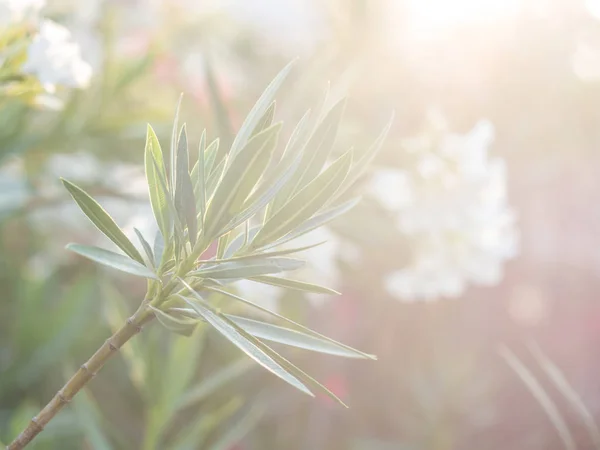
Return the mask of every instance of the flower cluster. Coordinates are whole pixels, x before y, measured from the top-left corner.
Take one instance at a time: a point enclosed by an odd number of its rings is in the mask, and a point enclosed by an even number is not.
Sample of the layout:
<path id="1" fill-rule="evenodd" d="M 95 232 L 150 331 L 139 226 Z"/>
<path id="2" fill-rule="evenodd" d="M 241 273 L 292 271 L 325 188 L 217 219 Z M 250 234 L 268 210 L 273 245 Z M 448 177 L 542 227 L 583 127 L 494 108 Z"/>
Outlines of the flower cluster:
<path id="1" fill-rule="evenodd" d="M 384 282 L 390 294 L 403 300 L 412 301 L 421 299 L 430 300 L 442 297 L 456 297 L 462 294 L 468 284 L 492 285 L 500 282 L 504 262 L 515 256 L 518 250 L 518 235 L 515 225 L 515 214 L 508 205 L 506 187 L 506 166 L 500 158 L 489 158 L 488 149 L 493 139 L 493 127 L 488 121 L 480 121 L 466 136 L 449 133 L 445 125 L 439 122 L 435 133 L 407 142 L 408 170 L 385 169 L 377 171 L 370 183 L 370 191 L 384 207 L 393 213 L 396 227 L 408 241 L 411 249 L 411 259 L 407 266 L 389 273 Z"/>
<path id="2" fill-rule="evenodd" d="M 40 103 L 40 98 L 47 94 L 54 94 L 59 86 L 74 88 L 85 88 L 89 85 L 92 74 L 92 67 L 82 58 L 80 46 L 74 41 L 70 31 L 62 25 L 41 16 L 41 11 L 45 4 L 45 0 L 0 0 L 0 93 L 10 96 L 19 96 L 34 103 Z"/>

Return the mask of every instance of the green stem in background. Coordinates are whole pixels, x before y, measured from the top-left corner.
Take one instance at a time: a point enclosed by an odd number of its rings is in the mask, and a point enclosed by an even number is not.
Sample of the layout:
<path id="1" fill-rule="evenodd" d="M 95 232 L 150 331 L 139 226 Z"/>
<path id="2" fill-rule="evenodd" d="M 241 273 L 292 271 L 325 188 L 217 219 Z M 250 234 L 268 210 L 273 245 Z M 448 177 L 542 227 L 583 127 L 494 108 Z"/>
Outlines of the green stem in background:
<path id="1" fill-rule="evenodd" d="M 21 450 L 30 443 L 44 428 L 65 405 L 69 403 L 72 399 L 97 373 L 104 365 L 124 344 L 141 331 L 143 325 L 151 321 L 154 317 L 153 313 L 144 306 L 137 310 L 120 329 L 115 332 L 79 369 L 56 394 L 50 402 L 32 419 L 28 425 L 14 440 L 11 444 L 6 447 L 7 450 Z"/>

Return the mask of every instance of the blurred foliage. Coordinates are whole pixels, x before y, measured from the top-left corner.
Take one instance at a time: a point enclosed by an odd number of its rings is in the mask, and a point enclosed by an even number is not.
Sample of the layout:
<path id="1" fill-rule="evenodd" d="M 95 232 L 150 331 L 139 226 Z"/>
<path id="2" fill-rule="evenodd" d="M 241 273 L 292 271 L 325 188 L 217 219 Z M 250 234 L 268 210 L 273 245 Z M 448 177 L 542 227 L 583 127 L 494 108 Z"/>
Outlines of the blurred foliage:
<path id="1" fill-rule="evenodd" d="M 144 286 L 118 278 L 107 281 L 86 263 L 63 256 L 57 264 L 38 263 L 34 257 L 66 244 L 70 229 L 51 240 L 30 214 L 42 206 L 58 216 L 68 195 L 49 192 L 40 179 L 52 154 L 84 151 L 108 162 L 125 161 L 140 164 L 146 122 L 153 122 L 160 138 L 169 134 L 172 107 L 181 91 L 194 100 L 183 103 L 184 115 L 206 125 L 212 137 L 228 126 L 235 130 L 267 81 L 290 57 L 302 52 L 299 74 L 277 108 L 285 122 L 293 123 L 324 91 L 323 79 L 351 94 L 335 151 L 345 150 L 351 142 L 361 147 L 391 108 L 398 112 L 394 134 L 375 163 L 381 167 L 402 165 L 399 142 L 422 129 L 431 105 L 443 110 L 454 130 L 466 131 L 481 117 L 488 117 L 498 130 L 494 150 L 508 160 L 509 192 L 518 210 L 525 244 L 522 257 L 510 265 L 505 281 L 496 289 L 473 288 L 461 300 L 431 304 L 400 304 L 380 286 L 379 273 L 391 259 L 406 259 L 407 244 L 396 239 L 384 213 L 371 202 L 362 202 L 347 220 L 334 224 L 335 232 L 356 242 L 363 252 L 359 267 L 342 262 L 344 296 L 315 310 L 291 293 L 280 309 L 353 346 L 367 348 L 380 356 L 378 364 L 360 367 L 351 361 L 332 362 L 322 357 L 301 362 L 345 398 L 352 409 L 340 412 L 324 400 L 314 405 L 270 379 L 237 364 L 235 353 L 223 355 L 223 347 L 199 330 L 196 350 L 184 339 L 153 330 L 134 343 L 145 353 L 160 347 L 152 366 L 137 368 L 125 346 L 121 360 L 110 363 L 96 381 L 40 435 L 39 448 L 141 448 L 145 441 L 173 445 L 178 435 L 191 440 L 175 448 L 274 449 L 491 449 L 556 449 L 564 447 L 543 410 L 497 353 L 497 345 L 504 342 L 543 384 L 548 381 L 523 343 L 533 337 L 562 371 L 597 422 L 600 413 L 598 366 L 593 355 L 598 345 L 598 217 L 593 206 L 598 202 L 599 84 L 597 79 L 583 79 L 572 68 L 581 40 L 595 48 L 599 24 L 580 1 L 524 2 L 527 11 L 502 28 L 486 24 L 462 27 L 430 40 L 411 39 L 410 1 L 307 2 L 322 16 L 329 32 L 305 52 L 222 15 L 189 14 L 183 1 L 162 9 L 162 21 L 153 24 L 152 41 L 138 54 L 124 51 L 118 37 L 139 23 L 144 8 L 151 9 L 156 2 L 103 2 L 96 31 L 103 42 L 104 58 L 88 91 L 65 93 L 65 108 L 60 112 L 38 110 L 13 101 L 0 105 L 0 158 L 3 164 L 23 164 L 28 196 L 16 207 L 13 201 L 0 218 L 0 441 L 13 436 L 109 332 L 117 312 L 111 294 L 127 303 L 142 296 Z M 168 377 L 157 375 L 175 348 L 189 355 L 194 375 L 174 374 L 179 398 L 199 398 L 198 403 L 179 410 L 171 405 L 149 405 L 144 393 L 152 389 L 161 392 Z M 563 394 L 544 384 L 574 435 L 578 449 L 594 448 L 582 421 L 565 403 Z M 117 185 L 110 189 L 91 181 L 85 188 L 110 198 L 127 197 Z M 188 74 L 179 70 L 190 54 L 212 63 Z M 2 173 L 0 199 L 11 188 L 21 193 L 22 180 Z M 201 387 L 222 370 L 237 383 Z M 70 2 L 56 2 L 55 17 L 68 17 Z M 52 351 L 32 365 L 35 350 Z M 199 413 L 202 426 L 184 430 Z M 204 71 L 211 70 L 216 83 L 209 83 Z M 160 430 L 145 434 L 150 422 Z M 304 31 L 302 41 L 310 41 L 313 33 Z"/>

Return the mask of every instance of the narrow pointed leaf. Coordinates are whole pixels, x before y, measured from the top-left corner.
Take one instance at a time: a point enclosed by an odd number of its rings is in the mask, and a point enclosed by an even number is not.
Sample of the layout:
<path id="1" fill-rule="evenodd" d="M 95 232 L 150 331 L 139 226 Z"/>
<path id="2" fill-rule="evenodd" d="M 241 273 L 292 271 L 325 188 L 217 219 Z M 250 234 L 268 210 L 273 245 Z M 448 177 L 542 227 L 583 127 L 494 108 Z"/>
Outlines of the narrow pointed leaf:
<path id="1" fill-rule="evenodd" d="M 118 226 L 109 214 L 103 209 L 101 205 L 97 202 L 82 189 L 65 179 L 61 179 L 64 185 L 78 205 L 81 209 L 97 228 L 111 240 L 129 256 L 138 262 L 143 264 L 143 258 L 132 243 Z"/>
<path id="2" fill-rule="evenodd" d="M 212 237 L 219 235 L 221 228 L 227 224 L 234 215 L 238 206 L 242 204 L 249 195 L 265 169 L 275 145 L 277 136 L 281 126 L 280 124 L 276 124 L 253 137 L 228 167 L 207 209 L 205 222 L 206 226 L 206 235 Z"/>
<path id="3" fill-rule="evenodd" d="M 269 108 L 277 92 L 290 72 L 295 61 L 292 61 L 285 66 L 271 82 L 260 97 L 246 118 L 235 138 L 230 150 L 230 158 L 234 158 L 242 149 L 251 137 L 252 133 L 260 122 L 266 112 Z"/>
<path id="4" fill-rule="evenodd" d="M 361 198 L 357 197 L 338 205 L 326 209 L 309 219 L 292 232 L 280 239 L 268 245 L 262 248 L 270 248 L 282 245 L 295 239 L 328 223 L 352 209 L 360 202 Z"/>
<path id="5" fill-rule="evenodd" d="M 316 337 L 326 340 L 347 350 L 354 352 L 362 358 L 375 360 L 378 358 L 374 355 L 368 354 L 336 341 L 296 322 L 288 318 L 248 300 L 241 297 L 218 287 L 205 285 L 204 288 L 210 291 L 219 293 L 229 297 L 283 321 L 299 330 Z"/>
<path id="6" fill-rule="evenodd" d="M 158 231 L 155 236 L 154 243 L 153 242 L 154 263 L 155 267 L 160 267 L 162 261 L 164 250 L 165 243 L 162 235 L 160 231 Z"/>
<path id="7" fill-rule="evenodd" d="M 302 267 L 305 263 L 304 261 L 290 258 L 274 257 L 276 258 L 268 258 L 252 260 L 234 261 L 217 264 L 191 272 L 191 275 L 205 278 L 222 279 L 232 279 L 245 278 L 294 270 Z"/>
<path id="8" fill-rule="evenodd" d="M 347 409 L 349 407 L 336 395 L 312 377 L 303 371 L 295 365 L 261 341 L 255 337 L 257 347 L 270 356 L 287 371 L 291 373 L 306 385 L 309 386 L 316 391 L 319 391 Z"/>
<path id="9" fill-rule="evenodd" d="M 293 290 L 309 293 L 331 295 L 340 295 L 339 292 L 332 289 L 314 284 L 290 279 L 265 275 L 250 278 L 251 281 L 267 284 Z"/>
<path id="10" fill-rule="evenodd" d="M 171 225 L 172 223 L 167 200 L 169 193 L 166 187 L 165 170 L 162 153 L 159 142 L 154 131 L 150 125 L 148 125 L 145 151 L 145 169 L 148 186 L 151 205 L 158 227 L 165 240 L 169 239 L 171 232 Z"/>
<path id="11" fill-rule="evenodd" d="M 208 146 L 205 151 L 205 179 L 208 179 L 209 175 L 212 173 L 216 157 L 220 144 L 219 138 L 214 139 Z"/>
<path id="12" fill-rule="evenodd" d="M 250 259 L 262 259 L 280 256 L 284 256 L 308 250 L 324 244 L 326 241 L 321 242 L 301 247 L 283 249 L 274 251 L 239 255 L 241 256 L 234 256 L 227 258 L 219 259 L 201 260 L 197 261 L 198 263 L 217 264 L 221 264 L 227 262 L 231 262 L 242 261 Z M 245 233 L 241 233 L 236 239 L 239 237 L 243 240 Z M 251 233 L 249 230 L 248 234 L 250 237 Z"/>
<path id="13" fill-rule="evenodd" d="M 170 158 L 164 158 L 166 162 L 165 167 L 165 172 L 168 176 L 167 182 L 171 192 L 175 190 L 176 182 L 176 170 L 177 148 L 177 140 L 179 129 L 179 117 L 181 105 L 183 97 L 183 92 L 179 98 L 176 109 L 173 124 L 170 147 Z"/>
<path id="14" fill-rule="evenodd" d="M 216 166 L 212 172 L 207 178 L 206 193 L 206 199 L 207 203 L 212 200 L 218 185 L 222 178 L 227 158 L 220 161 Z"/>
<path id="15" fill-rule="evenodd" d="M 242 249 L 244 245 L 245 237 L 245 232 L 239 234 L 233 239 L 228 244 L 222 257 L 226 259 L 233 257 L 235 253 Z M 256 226 L 250 228 L 248 235 L 248 239 L 251 241 L 261 228 L 260 226 Z"/>
<path id="16" fill-rule="evenodd" d="M 220 316 L 207 307 L 198 302 L 193 301 L 182 296 L 181 298 L 185 301 L 205 320 L 217 331 L 251 358 L 266 369 L 283 380 L 305 393 L 312 396 L 312 393 L 294 376 L 284 369 L 262 350 L 238 328 L 234 324 Z M 191 295 L 196 293 L 190 289 Z"/>
<path id="17" fill-rule="evenodd" d="M 339 190 L 335 196 L 337 198 L 342 194 L 364 173 L 380 150 L 388 135 L 394 120 L 394 115 L 392 112 L 392 115 L 380 134 L 374 142 L 364 154 L 359 156 L 355 164 L 351 168 L 347 176 Z"/>
<path id="18" fill-rule="evenodd" d="M 315 179 L 293 197 L 266 222 L 253 241 L 252 248 L 258 248 L 282 237 L 295 229 L 318 212 L 321 207 L 333 196 L 343 181 L 350 167 L 353 155 L 349 152 L 340 157 Z"/>
<path id="19" fill-rule="evenodd" d="M 155 267 L 155 260 L 152 249 L 147 241 L 143 236 L 140 231 L 136 228 L 134 228 L 134 230 L 145 252 L 148 259 L 148 260 L 153 267 Z"/>
<path id="20" fill-rule="evenodd" d="M 181 130 L 178 145 L 178 149 L 176 175 L 176 185 L 174 202 L 181 224 L 186 223 L 188 230 L 188 236 L 192 247 L 195 243 L 197 234 L 197 224 L 196 201 L 194 195 L 193 187 L 189 172 L 189 160 L 186 128 L 184 124 Z"/>
<path id="21" fill-rule="evenodd" d="M 197 165 L 198 167 L 198 176 L 197 180 L 198 190 L 195 194 L 198 200 L 198 204 L 200 215 L 200 222 L 203 229 L 204 229 L 204 220 L 206 209 L 206 183 L 205 160 L 206 130 L 204 130 L 202 134 L 199 146 L 199 153 Z"/>
<path id="22" fill-rule="evenodd" d="M 134 275 L 147 278 L 158 279 L 157 275 L 145 266 L 142 264 L 126 256 L 103 249 L 97 247 L 75 244 L 68 244 L 66 248 L 78 254 L 96 262 L 121 271 Z"/>
<path id="23" fill-rule="evenodd" d="M 197 325 L 197 321 L 190 319 L 183 319 L 177 318 L 166 312 L 152 306 L 149 306 L 154 313 L 156 318 L 163 326 L 169 330 L 181 335 L 188 337 L 192 335 Z"/>
<path id="24" fill-rule="evenodd" d="M 230 319 L 247 332 L 258 338 L 290 346 L 321 353 L 350 358 L 362 358 L 362 356 L 353 351 L 350 351 L 343 347 L 334 344 L 329 341 L 318 338 L 314 336 L 291 329 L 264 322 L 233 315 L 227 315 Z"/>
<path id="25" fill-rule="evenodd" d="M 275 111 L 275 106 L 277 102 L 273 101 L 253 131 L 251 137 L 255 136 L 257 134 L 272 125 L 274 117 Z"/>
<path id="26" fill-rule="evenodd" d="M 300 166 L 290 181 L 281 191 L 275 199 L 272 206 L 274 212 L 284 205 L 286 201 L 310 182 L 320 173 L 330 154 L 335 140 L 346 101 L 342 99 L 326 114 L 315 130 L 306 144 L 304 149 L 303 156 Z"/>

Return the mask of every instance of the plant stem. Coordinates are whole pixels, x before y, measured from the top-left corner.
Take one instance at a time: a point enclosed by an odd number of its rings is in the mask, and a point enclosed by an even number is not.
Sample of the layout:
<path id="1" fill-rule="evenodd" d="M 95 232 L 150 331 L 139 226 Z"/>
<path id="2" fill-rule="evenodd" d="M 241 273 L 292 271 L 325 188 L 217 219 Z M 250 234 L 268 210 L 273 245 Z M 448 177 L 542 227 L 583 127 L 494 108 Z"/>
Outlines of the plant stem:
<path id="1" fill-rule="evenodd" d="M 127 320 L 125 324 L 110 337 L 78 370 L 56 394 L 50 402 L 32 419 L 28 425 L 14 440 L 11 444 L 6 447 L 7 450 L 21 450 L 32 441 L 64 406 L 88 383 L 111 357 L 130 339 L 141 331 L 143 325 L 154 319 L 153 313 L 145 307 L 141 307 Z"/>

